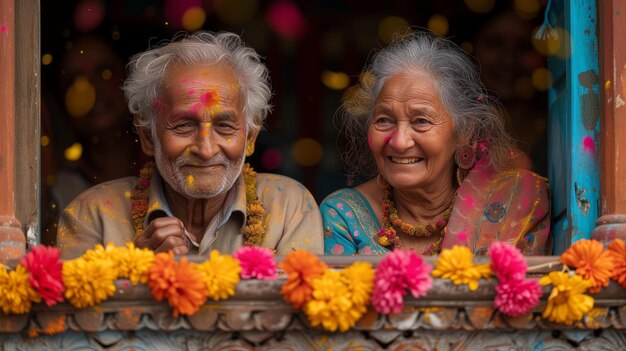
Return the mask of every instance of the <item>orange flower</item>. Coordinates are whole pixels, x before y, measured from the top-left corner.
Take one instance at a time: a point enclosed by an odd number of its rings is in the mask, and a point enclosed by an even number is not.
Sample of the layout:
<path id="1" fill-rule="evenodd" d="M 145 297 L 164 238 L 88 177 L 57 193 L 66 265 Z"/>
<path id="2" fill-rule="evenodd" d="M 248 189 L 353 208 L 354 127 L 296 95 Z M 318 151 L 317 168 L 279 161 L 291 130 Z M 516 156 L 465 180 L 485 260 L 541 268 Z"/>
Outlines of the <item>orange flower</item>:
<path id="1" fill-rule="evenodd" d="M 194 268 L 194 264 L 188 263 L 186 257 L 183 257 L 180 262 L 175 262 L 172 251 L 166 253 L 159 253 L 155 255 L 154 262 L 148 273 L 148 279 L 147 283 L 151 290 L 151 292 L 157 301 L 167 298 L 169 304 L 174 310 L 174 316 L 181 314 L 189 315 L 194 313 L 203 305 L 207 298 L 207 291 L 201 274 Z"/>
<path id="2" fill-rule="evenodd" d="M 593 240 L 588 240 L 584 239 L 578 241 L 567 250 L 560 258 L 560 262 L 571 267 L 576 267 L 576 273 L 592 283 L 589 291 L 593 293 L 599 292 L 602 287 L 608 286 L 609 281 L 614 265 L 613 261 L 608 251 L 603 251 L 603 246 L 600 242 Z"/>
<path id="3" fill-rule="evenodd" d="M 286 301 L 290 303 L 296 308 L 301 308 L 312 298 L 312 280 L 322 276 L 327 267 L 325 263 L 320 261 L 318 257 L 306 251 L 301 250 L 297 250 L 289 253 L 279 266 L 288 276 L 288 277 L 281 289 L 281 293 Z"/>
<path id="4" fill-rule="evenodd" d="M 626 288 L 626 245 L 622 239 L 616 239 L 608 245 L 607 251 L 613 260 L 615 266 L 611 278 L 618 282 L 622 287 Z"/>

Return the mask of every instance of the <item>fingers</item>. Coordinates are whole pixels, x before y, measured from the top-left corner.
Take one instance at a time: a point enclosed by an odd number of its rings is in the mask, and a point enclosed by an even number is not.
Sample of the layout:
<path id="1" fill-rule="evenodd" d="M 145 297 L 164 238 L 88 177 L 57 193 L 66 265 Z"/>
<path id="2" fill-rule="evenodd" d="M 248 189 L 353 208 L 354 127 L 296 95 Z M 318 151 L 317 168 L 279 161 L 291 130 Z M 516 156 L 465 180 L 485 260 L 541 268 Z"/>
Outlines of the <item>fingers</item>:
<path id="1" fill-rule="evenodd" d="M 184 225 L 177 217 L 162 217 L 154 220 L 147 227 L 142 235 L 135 240 L 135 244 L 139 247 L 145 247 L 157 252 L 167 252 L 165 251 L 173 250 L 175 254 L 180 255 L 187 254 L 189 249 L 184 239 Z"/>

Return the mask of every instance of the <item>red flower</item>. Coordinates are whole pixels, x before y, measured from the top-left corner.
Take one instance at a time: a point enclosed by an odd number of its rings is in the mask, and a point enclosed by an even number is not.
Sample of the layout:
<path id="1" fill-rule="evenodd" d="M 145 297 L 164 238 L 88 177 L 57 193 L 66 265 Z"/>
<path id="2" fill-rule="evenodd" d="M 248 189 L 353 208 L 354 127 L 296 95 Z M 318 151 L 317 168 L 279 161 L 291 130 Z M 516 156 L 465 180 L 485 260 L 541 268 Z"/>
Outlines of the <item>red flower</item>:
<path id="1" fill-rule="evenodd" d="M 65 288 L 62 282 L 62 264 L 59 259 L 61 252 L 56 248 L 39 245 L 26 254 L 20 262 L 30 273 L 29 282 L 33 289 L 37 291 L 48 306 L 52 306 L 58 302 L 63 302 L 62 296 Z"/>

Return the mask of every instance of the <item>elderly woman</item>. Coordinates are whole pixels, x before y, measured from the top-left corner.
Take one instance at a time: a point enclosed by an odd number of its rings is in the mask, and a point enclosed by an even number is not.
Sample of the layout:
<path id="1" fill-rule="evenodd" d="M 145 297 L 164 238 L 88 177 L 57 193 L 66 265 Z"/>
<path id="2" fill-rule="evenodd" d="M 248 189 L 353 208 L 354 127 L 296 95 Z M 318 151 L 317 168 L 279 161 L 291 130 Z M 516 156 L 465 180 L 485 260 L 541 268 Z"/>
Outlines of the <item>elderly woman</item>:
<path id="1" fill-rule="evenodd" d="M 359 85 L 349 92 L 343 104 L 344 129 L 348 143 L 344 157 L 349 175 L 369 179 L 356 187 L 339 190 L 327 197 L 320 206 L 324 224 L 326 254 L 382 254 L 394 248 L 406 248 L 425 255 L 434 255 L 455 245 L 465 245 L 478 254 L 485 254 L 493 241 L 505 241 L 515 245 L 528 255 L 549 254 L 550 208 L 548 186 L 545 179 L 527 170 L 515 169 L 514 143 L 506 133 L 504 121 L 497 107 L 487 94 L 472 60 L 451 42 L 425 33 L 415 33 L 398 40 L 375 55 Z"/>

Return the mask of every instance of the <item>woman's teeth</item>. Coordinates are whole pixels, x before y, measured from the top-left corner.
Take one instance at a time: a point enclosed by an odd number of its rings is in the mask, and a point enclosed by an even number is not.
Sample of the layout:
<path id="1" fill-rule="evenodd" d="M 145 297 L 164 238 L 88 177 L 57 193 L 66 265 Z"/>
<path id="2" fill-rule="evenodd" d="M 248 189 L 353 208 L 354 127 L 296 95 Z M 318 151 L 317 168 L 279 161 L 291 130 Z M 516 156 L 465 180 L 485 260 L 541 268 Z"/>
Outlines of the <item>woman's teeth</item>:
<path id="1" fill-rule="evenodd" d="M 422 160 L 422 158 L 405 158 L 391 157 L 392 162 L 402 164 L 410 164 L 418 162 Z"/>

